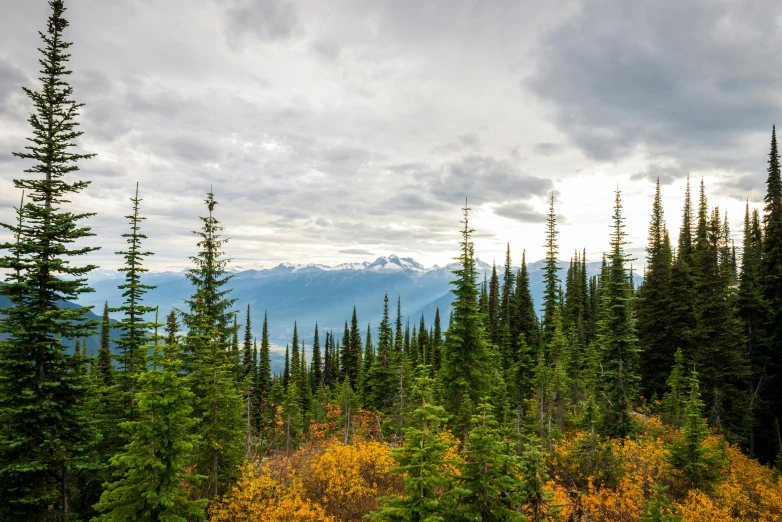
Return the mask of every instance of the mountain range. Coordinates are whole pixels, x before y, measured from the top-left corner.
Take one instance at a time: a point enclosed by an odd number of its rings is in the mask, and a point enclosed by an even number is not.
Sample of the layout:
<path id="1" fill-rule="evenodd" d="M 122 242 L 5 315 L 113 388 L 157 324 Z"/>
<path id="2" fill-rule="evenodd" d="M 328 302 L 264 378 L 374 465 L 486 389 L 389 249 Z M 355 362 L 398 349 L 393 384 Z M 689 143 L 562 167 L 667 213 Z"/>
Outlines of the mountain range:
<path id="1" fill-rule="evenodd" d="M 331 266 L 315 264 L 297 265 L 285 263 L 266 269 L 232 268 L 233 276 L 227 286 L 232 289 L 230 296 L 238 300 L 234 309 L 239 310 L 238 321 L 244 324 L 246 306 L 250 304 L 253 335 L 260 337 L 263 315 L 267 311 L 275 368 L 281 365 L 285 346 L 291 339 L 295 320 L 309 353 L 316 321 L 322 340 L 330 329 L 338 338 L 342 336 L 345 321 L 349 321 L 355 305 L 363 336 L 369 321 L 375 335 L 382 316 L 383 298 L 386 293 L 389 297 L 392 321 L 396 318 L 396 299 L 400 297 L 403 320 L 418 323 L 423 313 L 427 325 L 434 319 L 435 309 L 439 307 L 442 320 L 447 324 L 452 298 L 450 281 L 455 277 L 452 272 L 458 265 L 435 266 L 427 268 L 412 259 L 389 255 L 370 262 L 348 263 Z M 145 284 L 156 285 L 145 297 L 146 303 L 158 305 L 163 318 L 171 309 L 184 307 L 184 300 L 192 295 L 192 287 L 183 272 L 149 272 L 142 277 Z M 111 308 L 122 303 L 121 291 L 116 288 L 122 281 L 122 274 L 103 270 L 94 274 L 90 282 L 95 292 L 83 295 L 78 304 L 94 306 L 98 314 L 107 300 Z M 543 260 L 528 264 L 531 292 L 537 308 L 541 304 L 543 289 Z M 480 278 L 490 277 L 492 265 L 476 260 Z M 591 275 L 599 273 L 601 262 L 588 262 L 586 271 Z M 560 278 L 564 281 L 567 262 L 560 262 Z M 642 279 L 636 273 L 635 281 L 638 285 Z M 502 267 L 497 268 L 502 278 Z"/>

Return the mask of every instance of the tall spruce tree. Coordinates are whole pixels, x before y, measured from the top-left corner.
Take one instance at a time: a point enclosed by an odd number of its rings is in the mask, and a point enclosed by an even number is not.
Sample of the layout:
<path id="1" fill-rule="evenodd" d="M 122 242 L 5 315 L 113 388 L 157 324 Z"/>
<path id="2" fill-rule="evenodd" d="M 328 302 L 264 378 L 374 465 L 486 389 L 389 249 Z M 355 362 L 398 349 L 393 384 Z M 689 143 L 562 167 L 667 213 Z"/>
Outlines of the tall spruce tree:
<path id="1" fill-rule="evenodd" d="M 755 434 L 757 430 L 764 431 L 762 421 L 768 420 L 768 414 L 763 395 L 768 378 L 767 369 L 768 361 L 766 357 L 764 344 L 766 340 L 765 329 L 768 310 L 763 294 L 763 288 L 761 280 L 762 270 L 762 233 L 759 214 L 756 208 L 750 215 L 749 205 L 747 201 L 745 214 L 741 268 L 739 276 L 738 314 L 742 322 L 750 368 L 748 391 L 750 398 L 750 409 L 753 414 L 753 424 L 750 429 L 748 445 L 749 454 L 756 455 Z M 764 456 L 769 458 L 767 447 Z"/>
<path id="2" fill-rule="evenodd" d="M 769 427 L 782 421 L 782 176 L 779 151 L 774 127 L 772 131 L 771 145 L 768 162 L 767 190 L 764 200 L 762 258 L 762 276 L 763 294 L 768 306 L 769 312 L 766 317 L 766 342 L 759 357 L 765 366 L 768 378 L 763 399 L 767 406 L 760 413 L 760 424 Z M 769 460 L 778 452 L 782 452 L 782 442 L 777 431 L 767 429 L 758 434 L 758 452 L 765 460 Z"/>
<path id="3" fill-rule="evenodd" d="M 251 382 L 255 371 L 252 359 L 253 353 L 253 341 L 250 310 L 250 304 L 248 304 L 246 314 L 244 329 L 244 335 L 242 349 L 242 365 L 240 375 L 243 380 Z"/>
<path id="4" fill-rule="evenodd" d="M 88 291 L 85 275 L 94 269 L 94 265 L 73 263 L 78 257 L 97 249 L 80 245 L 83 238 L 93 235 L 83 221 L 94 213 L 75 213 L 68 209 L 69 200 L 89 186 L 89 182 L 76 179 L 80 162 L 93 156 L 77 152 L 75 140 L 81 136 L 77 119 L 82 105 L 72 99 L 73 89 L 67 82 L 70 43 L 65 41 L 63 33 L 68 25 L 62 0 L 52 0 L 46 33 L 42 31 L 40 91 L 23 88 L 34 108 L 28 119 L 33 132 L 25 151 L 13 154 L 28 162 L 27 177 L 14 179 L 14 186 L 24 191 L 27 201 L 19 210 L 20 224 L 1 224 L 16 240 L 4 244 L 0 267 L 6 270 L 6 285 L 0 285 L 0 293 L 11 301 L 0 327 L 0 333 L 6 334 L 0 342 L 0 520 L 40 520 L 51 516 L 68 520 L 70 483 L 77 469 L 85 463 L 96 435 L 84 411 L 90 387 L 87 376 L 73 370 L 79 358 L 66 353 L 65 341 L 91 335 L 95 325 L 84 317 L 89 307 L 64 308 L 62 301 L 77 301 L 81 294 Z"/>
<path id="5" fill-rule="evenodd" d="M 630 307 L 630 287 L 625 267 L 628 257 L 625 253 L 626 237 L 620 190 L 616 190 L 611 239 L 610 243 L 611 247 L 610 259 L 601 297 L 601 316 L 599 324 L 597 341 L 602 354 L 602 372 L 601 377 L 605 402 L 605 409 L 603 431 L 609 435 L 623 437 L 632 432 L 634 426 L 630 412 L 636 394 L 639 380 L 638 367 L 639 352 Z"/>
<path id="6" fill-rule="evenodd" d="M 117 378 L 119 397 L 124 420 L 134 420 L 136 380 L 146 370 L 147 362 L 145 347 L 149 341 L 149 333 L 154 324 L 144 317 L 154 312 L 157 308 L 143 305 L 145 293 L 157 287 L 140 282 L 142 275 L 148 271 L 142 264 L 145 258 L 153 253 L 141 250 L 141 242 L 148 237 L 140 231 L 141 222 L 147 219 L 139 215 L 139 208 L 141 200 L 138 195 L 138 182 L 132 201 L 132 213 L 126 217 L 130 224 L 130 232 L 123 235 L 129 248 L 116 254 L 124 256 L 125 264 L 119 271 L 124 273 L 125 282 L 118 286 L 124 300 L 123 305 L 110 311 L 123 313 L 123 318 L 116 327 L 122 332 L 116 342 L 119 353 L 117 359 L 119 363 Z"/>
<path id="7" fill-rule="evenodd" d="M 664 392 L 666 379 L 674 351 L 677 347 L 670 344 L 668 328 L 670 317 L 670 295 L 672 252 L 667 233 L 662 202 L 659 178 L 657 182 L 649 229 L 648 244 L 646 248 L 647 260 L 644 283 L 641 287 L 637 315 L 637 324 L 639 343 L 641 350 L 641 369 L 643 376 L 642 386 L 647 397 L 661 397 Z"/>
<path id="8" fill-rule="evenodd" d="M 522 261 L 519 273 L 517 278 L 516 293 L 516 297 L 518 320 L 518 333 L 523 336 L 525 344 L 529 347 L 536 347 L 538 343 L 538 335 L 539 331 L 538 322 L 531 293 L 529 274 L 526 261 L 526 251 L 524 250 L 522 254 Z"/>
<path id="9" fill-rule="evenodd" d="M 199 238 L 197 255 L 191 257 L 194 267 L 188 270 L 187 277 L 195 289 L 194 296 L 185 301 L 189 310 L 183 313 L 183 320 L 188 329 L 185 346 L 187 352 L 185 369 L 195 396 L 194 413 L 199 422 L 196 428 L 199 439 L 194 451 L 195 471 L 207 478 L 198 486 L 201 497 L 212 498 L 225 492 L 237 473 L 237 467 L 245 453 L 242 395 L 234 378 L 235 365 L 230 356 L 229 345 L 233 330 L 233 306 L 237 300 L 228 296 L 230 289 L 226 288 L 231 277 L 226 270 L 227 260 L 222 249 L 227 240 L 221 237 L 222 228 L 214 215 L 214 208 L 218 204 L 210 190 L 205 201 L 209 215 L 201 218 L 202 230 L 194 232 Z"/>
<path id="10" fill-rule="evenodd" d="M 496 264 L 493 263 L 491 277 L 489 282 L 488 301 L 488 319 L 487 328 L 491 344 L 495 345 L 499 345 L 500 341 L 500 311 L 499 306 L 500 302 L 499 287 L 499 281 L 496 268 Z"/>
<path id="11" fill-rule="evenodd" d="M 397 370 L 396 359 L 393 347 L 393 333 L 391 327 L 389 315 L 388 298 L 387 293 L 384 297 L 383 317 L 379 326 L 377 352 L 375 359 L 368 378 L 366 404 L 371 409 L 386 412 L 391 407 L 397 379 Z"/>
<path id="12" fill-rule="evenodd" d="M 554 313 L 559 305 L 560 297 L 560 279 L 558 274 L 559 264 L 557 259 L 558 251 L 558 245 L 556 239 L 558 232 L 556 229 L 556 215 L 554 209 L 554 196 L 552 192 L 550 199 L 550 204 L 549 213 L 547 219 L 546 239 L 544 245 L 546 252 L 543 281 L 544 281 L 543 306 L 543 317 L 542 321 L 543 333 L 543 338 L 542 340 L 545 344 L 553 334 L 554 326 Z"/>
<path id="13" fill-rule="evenodd" d="M 478 289 L 476 279 L 477 275 L 474 257 L 474 244 L 471 238 L 474 231 L 469 224 L 469 207 L 463 207 L 461 253 L 457 260 L 460 266 L 452 272 L 457 277 L 452 281 L 454 297 L 452 322 L 447 331 L 442 363 L 441 378 L 448 412 L 455 416 L 461 412 L 466 415 L 465 406 L 470 403 L 475 404 L 487 389 L 487 369 L 489 351 L 486 345 L 482 322 L 477 307 Z M 470 417 L 462 415 L 463 421 L 456 421 L 456 432 L 464 428 Z"/>
<path id="14" fill-rule="evenodd" d="M 271 385 L 272 377 L 271 372 L 270 347 L 267 312 L 264 310 L 264 319 L 262 328 L 261 345 L 258 364 L 258 383 L 257 388 L 260 398 L 267 397 L 271 390 Z"/>
<path id="15" fill-rule="evenodd" d="M 317 323 L 316 321 L 313 340 L 312 359 L 311 365 L 312 369 L 312 378 L 311 387 L 314 393 L 317 391 L 318 387 L 323 385 L 323 364 Z"/>
<path id="16" fill-rule="evenodd" d="M 104 307 L 101 324 L 101 329 L 100 346 L 98 352 L 97 369 L 97 373 L 104 386 L 111 386 L 114 382 L 114 368 L 112 360 L 110 333 L 111 324 L 110 324 L 108 303 L 106 302 Z"/>

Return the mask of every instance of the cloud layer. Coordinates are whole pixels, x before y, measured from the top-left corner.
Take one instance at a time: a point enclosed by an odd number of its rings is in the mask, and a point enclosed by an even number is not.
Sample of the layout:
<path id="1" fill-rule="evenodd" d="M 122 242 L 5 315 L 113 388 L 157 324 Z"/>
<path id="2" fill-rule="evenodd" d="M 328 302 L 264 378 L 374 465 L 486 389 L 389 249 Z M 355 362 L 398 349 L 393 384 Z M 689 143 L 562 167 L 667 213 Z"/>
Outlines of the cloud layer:
<path id="1" fill-rule="evenodd" d="M 764 156 L 770 127 L 782 107 L 781 8 L 772 2 L 589 2 L 475 1 L 340 0 L 333 2 L 258 0 L 145 2 L 85 0 L 67 3 L 75 96 L 84 103 L 82 148 L 99 155 L 81 167 L 92 186 L 75 204 L 99 213 L 91 222 L 103 247 L 95 261 L 114 267 L 134 183 L 139 180 L 150 248 L 159 254 L 149 261 L 157 268 L 182 268 L 195 248 L 191 230 L 198 227 L 205 193 L 212 187 L 219 201 L 218 214 L 231 240 L 226 250 L 243 266 L 292 262 L 337 262 L 390 253 L 414 257 L 427 264 L 448 262 L 456 247 L 461 207 L 466 198 L 475 211 L 480 257 L 501 256 L 506 240 L 539 256 L 549 193 L 560 195 L 563 228 L 607 223 L 611 212 L 602 202 L 619 181 L 628 189 L 631 231 L 642 244 L 654 178 L 679 190 L 685 173 L 706 175 L 721 195 L 757 200 L 762 193 Z M 6 213 L 18 200 L 10 182 L 25 166 L 9 153 L 24 146 L 30 106 L 19 87 L 35 85 L 37 33 L 47 17 L 46 2 L 22 2 L 0 19 L 0 204 Z M 603 227 L 563 236 L 563 251 L 584 247 L 599 253 L 608 238 Z M 584 186 L 578 199 L 569 187 Z"/>

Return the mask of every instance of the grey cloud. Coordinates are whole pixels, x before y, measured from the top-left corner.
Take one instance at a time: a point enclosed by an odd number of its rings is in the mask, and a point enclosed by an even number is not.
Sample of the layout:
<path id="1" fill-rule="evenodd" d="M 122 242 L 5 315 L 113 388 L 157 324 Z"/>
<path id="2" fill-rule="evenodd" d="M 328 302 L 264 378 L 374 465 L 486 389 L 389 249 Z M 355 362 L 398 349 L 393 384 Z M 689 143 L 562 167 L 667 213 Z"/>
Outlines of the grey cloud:
<path id="1" fill-rule="evenodd" d="M 440 153 L 445 153 L 462 151 L 467 149 L 472 150 L 480 148 L 480 140 L 477 134 L 473 132 L 470 132 L 457 136 L 455 140 L 447 143 L 445 145 L 435 148 L 433 152 Z"/>
<path id="2" fill-rule="evenodd" d="M 284 40 L 292 36 L 297 22 L 297 17 L 295 9 L 292 3 L 286 0 L 234 0 L 226 11 L 226 37 L 229 43 L 234 46 L 239 46 L 244 38 L 249 37 L 256 38 L 262 41 Z"/>
<path id="3" fill-rule="evenodd" d="M 522 197 L 541 196 L 550 191 L 553 186 L 552 180 L 529 175 L 523 172 L 506 160 L 498 160 L 489 156 L 472 155 L 464 157 L 461 161 L 444 165 L 439 172 L 431 176 L 427 183 L 428 189 L 435 198 L 452 203 L 463 201 L 464 197 L 469 197 L 471 203 L 480 204 L 487 202 L 501 203 Z"/>
<path id="4" fill-rule="evenodd" d="M 493 212 L 499 216 L 509 218 L 524 223 L 543 223 L 546 219 L 546 213 L 535 211 L 529 203 L 524 201 L 514 201 L 497 206 L 493 208 Z"/>
<path id="5" fill-rule="evenodd" d="M 544 156 L 550 156 L 560 152 L 563 148 L 562 144 L 547 142 L 541 142 L 534 145 L 534 151 L 538 154 Z"/>
<path id="6" fill-rule="evenodd" d="M 716 185 L 715 193 L 740 200 L 762 201 L 766 192 L 766 179 L 764 175 L 760 173 L 755 174 L 737 175 L 732 175 L 721 181 Z"/>
<path id="7" fill-rule="evenodd" d="M 349 249 L 344 249 L 338 250 L 338 253 L 353 255 L 371 256 L 376 255 L 372 252 L 364 249 L 351 248 L 347 248 Z"/>
<path id="8" fill-rule="evenodd" d="M 523 83 L 554 107 L 558 128 L 594 160 L 616 160 L 643 146 L 651 157 L 696 158 L 706 166 L 750 168 L 742 162 L 742 141 L 756 133 L 768 133 L 772 122 L 771 117 L 782 109 L 782 99 L 778 94 L 778 87 L 782 82 L 782 37 L 777 22 L 782 12 L 782 3 L 769 1 L 736 4 L 731 2 L 669 2 L 608 0 L 584 3 L 573 17 L 543 37 L 536 49 L 536 69 Z"/>
<path id="9" fill-rule="evenodd" d="M 653 182 L 659 181 L 661 185 L 666 185 L 671 183 L 676 179 L 686 176 L 689 171 L 681 167 L 679 163 L 675 161 L 664 162 L 659 161 L 657 162 L 652 162 L 645 170 L 637 172 L 631 175 L 631 181 L 647 180 Z"/>
<path id="10" fill-rule="evenodd" d="M 11 100 L 15 95 L 22 95 L 22 86 L 27 86 L 28 82 L 24 73 L 19 69 L 13 65 L 5 61 L 0 60 L 0 114 L 11 112 L 13 108 Z"/>
<path id="11" fill-rule="evenodd" d="M 318 40 L 312 44 L 312 48 L 316 53 L 330 61 L 335 61 L 339 56 L 341 52 L 341 48 L 340 45 L 333 41 L 329 40 Z"/>

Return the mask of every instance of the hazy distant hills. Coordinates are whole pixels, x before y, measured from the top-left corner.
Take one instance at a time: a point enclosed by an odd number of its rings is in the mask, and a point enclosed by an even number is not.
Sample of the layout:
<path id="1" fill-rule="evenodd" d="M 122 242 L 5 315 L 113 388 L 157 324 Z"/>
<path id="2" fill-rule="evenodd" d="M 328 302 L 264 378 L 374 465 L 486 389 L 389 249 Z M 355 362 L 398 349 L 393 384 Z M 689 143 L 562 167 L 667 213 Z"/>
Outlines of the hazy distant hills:
<path id="1" fill-rule="evenodd" d="M 229 284 L 232 297 L 238 298 L 239 322 L 244 323 L 246 305 L 250 303 L 253 334 L 259 337 L 265 309 L 268 313 L 271 343 L 283 348 L 291 339 L 294 321 L 298 322 L 299 332 L 309 349 L 316 320 L 322 339 L 329 328 L 341 338 L 345 320 L 349 320 L 355 304 L 362 333 L 370 321 L 374 335 L 382 316 L 383 295 L 389 293 L 392 321 L 396 315 L 396 299 L 400 295 L 403 317 L 419 322 L 422 312 L 428 325 L 434 319 L 435 308 L 439 306 L 443 322 L 447 323 L 451 303 L 450 284 L 454 265 L 426 268 L 412 259 L 390 255 L 371 262 L 344 264 L 334 266 L 281 264 L 269 269 L 238 270 Z M 144 275 L 144 282 L 158 287 L 147 294 L 146 303 L 160 306 L 161 319 L 173 308 L 180 308 L 192 293 L 192 288 L 182 272 L 152 273 Z M 107 299 L 110 306 L 118 306 L 123 298 L 116 286 L 122 282 L 121 274 L 102 271 L 92 283 L 95 292 L 83 296 L 79 303 L 94 306 L 98 314 Z M 529 264 L 531 291 L 537 307 L 540 303 L 543 289 L 543 261 Z M 491 266 L 478 260 L 481 277 L 490 276 Z M 601 263 L 593 262 L 586 265 L 590 274 L 597 274 Z M 562 262 L 560 276 L 564 280 L 567 263 Z M 636 284 L 642 279 L 636 275 Z"/>

